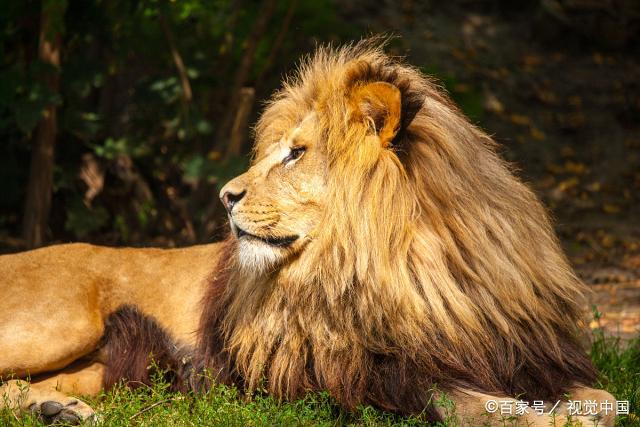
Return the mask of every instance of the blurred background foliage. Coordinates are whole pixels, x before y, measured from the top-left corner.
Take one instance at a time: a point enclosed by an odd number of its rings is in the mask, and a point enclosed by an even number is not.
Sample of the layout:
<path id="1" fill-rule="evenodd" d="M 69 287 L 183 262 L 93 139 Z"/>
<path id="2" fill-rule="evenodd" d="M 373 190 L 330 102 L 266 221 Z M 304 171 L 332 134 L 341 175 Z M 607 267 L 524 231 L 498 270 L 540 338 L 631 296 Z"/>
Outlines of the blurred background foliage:
<path id="1" fill-rule="evenodd" d="M 58 110 L 53 181 L 53 197 L 45 240 L 91 240 L 113 244 L 154 243 L 171 245 L 210 240 L 217 233 L 221 215 L 217 198 L 218 186 L 247 167 L 249 126 L 257 112 L 255 106 L 278 85 L 283 70 L 291 70 L 300 53 L 310 51 L 316 43 L 356 38 L 358 34 L 337 15 L 330 0 L 308 1 L 287 0 L 243 1 L 100 0 L 59 2 L 52 9 L 47 1 L 5 1 L 0 12 L 0 58 L 0 179 L 3 187 L 0 202 L 0 228 L 5 235 L 19 236 L 30 164 L 30 150 L 45 107 L 52 104 Z M 58 68 L 44 62 L 36 54 L 45 9 L 55 21 L 48 30 L 62 35 L 62 58 Z M 43 83 L 42 74 L 59 74 L 59 87 L 56 92 Z M 238 129 L 234 128 L 238 108 L 246 108 L 248 103 Z M 235 93 L 249 87 L 249 99 L 238 99 Z"/>
<path id="2" fill-rule="evenodd" d="M 574 167 L 553 174 L 564 174 L 547 187 L 548 164 L 565 166 L 560 139 L 571 133 L 552 120 L 547 125 L 528 112 L 517 111 L 524 104 L 541 111 L 551 105 L 533 105 L 520 97 L 522 83 L 546 91 L 547 101 L 568 98 L 561 88 L 536 86 L 536 66 L 547 81 L 557 70 L 542 69 L 558 51 L 565 55 L 565 67 L 570 73 L 573 55 L 590 58 L 597 53 L 601 61 L 625 61 L 637 54 L 639 9 L 633 1 L 592 2 L 573 0 L 527 0 L 519 3 L 502 0 L 413 1 L 327 0 L 57 0 L 7 0 L 0 7 L 0 247 L 6 252 L 47 243 L 78 240 L 117 245 L 151 244 L 169 246 L 209 241 L 224 233 L 224 216 L 217 197 L 219 186 L 248 166 L 251 141 L 250 129 L 263 104 L 301 55 L 311 52 L 318 43 L 352 41 L 371 33 L 385 32 L 401 35 L 388 46 L 392 54 L 409 55 L 409 61 L 430 74 L 435 74 L 472 121 L 504 137 L 507 157 L 524 165 L 525 173 L 553 203 L 554 197 L 580 198 L 581 188 L 601 179 L 597 176 L 587 183 L 580 169 L 585 160 L 571 158 Z M 638 114 L 640 103 L 623 78 L 623 89 L 631 97 L 622 108 L 625 115 L 615 127 L 625 129 L 619 139 L 635 147 Z M 627 202 L 609 202 L 610 210 L 619 212 L 638 199 L 633 194 Z M 607 80 L 606 70 L 588 77 L 581 93 L 591 87 L 590 80 Z M 39 238 L 30 231 L 38 221 L 44 221 Z M 608 142 L 596 136 L 594 144 L 602 148 Z M 575 175 L 581 180 L 579 184 L 565 183 Z M 52 149 L 40 157 L 36 155 L 43 147 Z M 43 218 L 27 218 L 32 210 Z"/>

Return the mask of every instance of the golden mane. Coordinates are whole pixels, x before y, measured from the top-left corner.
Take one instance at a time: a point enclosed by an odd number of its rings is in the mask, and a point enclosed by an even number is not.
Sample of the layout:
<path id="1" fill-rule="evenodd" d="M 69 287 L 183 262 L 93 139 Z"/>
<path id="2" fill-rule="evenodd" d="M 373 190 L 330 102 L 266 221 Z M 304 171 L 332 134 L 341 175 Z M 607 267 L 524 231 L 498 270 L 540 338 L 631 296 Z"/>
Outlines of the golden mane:
<path id="1" fill-rule="evenodd" d="M 462 387 L 483 392 L 544 400 L 559 397 L 570 385 L 591 383 L 595 373 L 576 337 L 583 287 L 562 253 L 546 213 L 536 196 L 514 176 L 508 164 L 497 155 L 494 141 L 466 119 L 433 81 L 409 66 L 384 54 L 379 44 L 365 42 L 339 49 L 323 48 L 306 60 L 267 106 L 257 126 L 257 145 L 270 144 L 304 112 L 315 110 L 323 130 L 327 156 L 328 210 L 310 244 L 297 256 L 268 276 L 253 277 L 229 265 L 213 279 L 202 318 L 199 350 L 203 365 L 253 390 L 264 377 L 267 390 L 275 396 L 294 399 L 311 390 L 326 390 L 347 408 L 366 403 L 403 413 L 418 413 L 428 406 L 434 384 L 444 390 Z M 390 83 L 401 90 L 401 127 L 390 147 L 362 144 L 368 127 L 349 119 L 349 93 L 361 84 L 380 81 Z M 226 261 L 233 258 L 234 243 L 229 240 Z"/>

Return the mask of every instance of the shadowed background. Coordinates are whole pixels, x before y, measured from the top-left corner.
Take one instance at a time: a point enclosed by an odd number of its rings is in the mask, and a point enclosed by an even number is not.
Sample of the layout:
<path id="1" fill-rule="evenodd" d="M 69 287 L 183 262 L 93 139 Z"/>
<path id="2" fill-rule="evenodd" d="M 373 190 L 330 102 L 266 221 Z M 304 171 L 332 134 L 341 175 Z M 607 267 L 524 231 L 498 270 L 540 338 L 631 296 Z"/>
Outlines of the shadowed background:
<path id="1" fill-rule="evenodd" d="M 252 126 L 260 112 L 262 103 L 279 85 L 285 73 L 291 72 L 300 56 L 312 52 L 318 43 L 344 43 L 377 33 L 395 34 L 386 51 L 437 77 L 468 117 L 502 143 L 502 154 L 517 166 L 520 176 L 533 187 L 552 212 L 561 239 L 580 275 L 598 290 L 596 301 L 625 334 L 634 332 L 640 322 L 640 119 L 640 3 L 632 0 L 526 0 L 382 1 L 360 0 L 163 1 L 141 0 L 86 1 L 56 0 L 28 1 L 8 0 L 0 8 L 0 252 L 11 252 L 59 242 L 82 241 L 112 245 L 179 246 L 218 239 L 226 230 L 224 211 L 216 196 L 222 184 L 248 167 Z"/>

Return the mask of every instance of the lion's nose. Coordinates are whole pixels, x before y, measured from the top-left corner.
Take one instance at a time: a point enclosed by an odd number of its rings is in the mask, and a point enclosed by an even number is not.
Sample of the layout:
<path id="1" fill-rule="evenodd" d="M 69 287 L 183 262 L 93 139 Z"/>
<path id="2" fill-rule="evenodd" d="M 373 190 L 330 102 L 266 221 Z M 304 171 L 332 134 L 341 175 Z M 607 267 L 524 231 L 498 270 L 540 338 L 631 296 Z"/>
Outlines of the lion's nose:
<path id="1" fill-rule="evenodd" d="M 227 212 L 231 213 L 233 206 L 241 200 L 246 194 L 246 190 L 239 193 L 234 193 L 230 191 L 224 192 L 221 198 L 221 200 Z"/>

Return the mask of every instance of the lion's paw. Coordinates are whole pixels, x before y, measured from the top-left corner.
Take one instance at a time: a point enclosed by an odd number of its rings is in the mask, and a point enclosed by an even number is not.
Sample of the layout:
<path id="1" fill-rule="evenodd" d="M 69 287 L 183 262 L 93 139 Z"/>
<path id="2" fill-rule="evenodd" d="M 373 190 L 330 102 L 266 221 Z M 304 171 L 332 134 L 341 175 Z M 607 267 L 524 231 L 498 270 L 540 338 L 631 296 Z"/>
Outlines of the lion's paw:
<path id="1" fill-rule="evenodd" d="M 60 423 L 76 425 L 85 422 L 90 425 L 94 424 L 97 418 L 94 410 L 86 404 L 76 399 L 72 399 L 64 404 L 60 402 L 51 400 L 33 403 L 29 406 L 29 410 L 36 415 L 46 424 L 56 424 Z"/>

